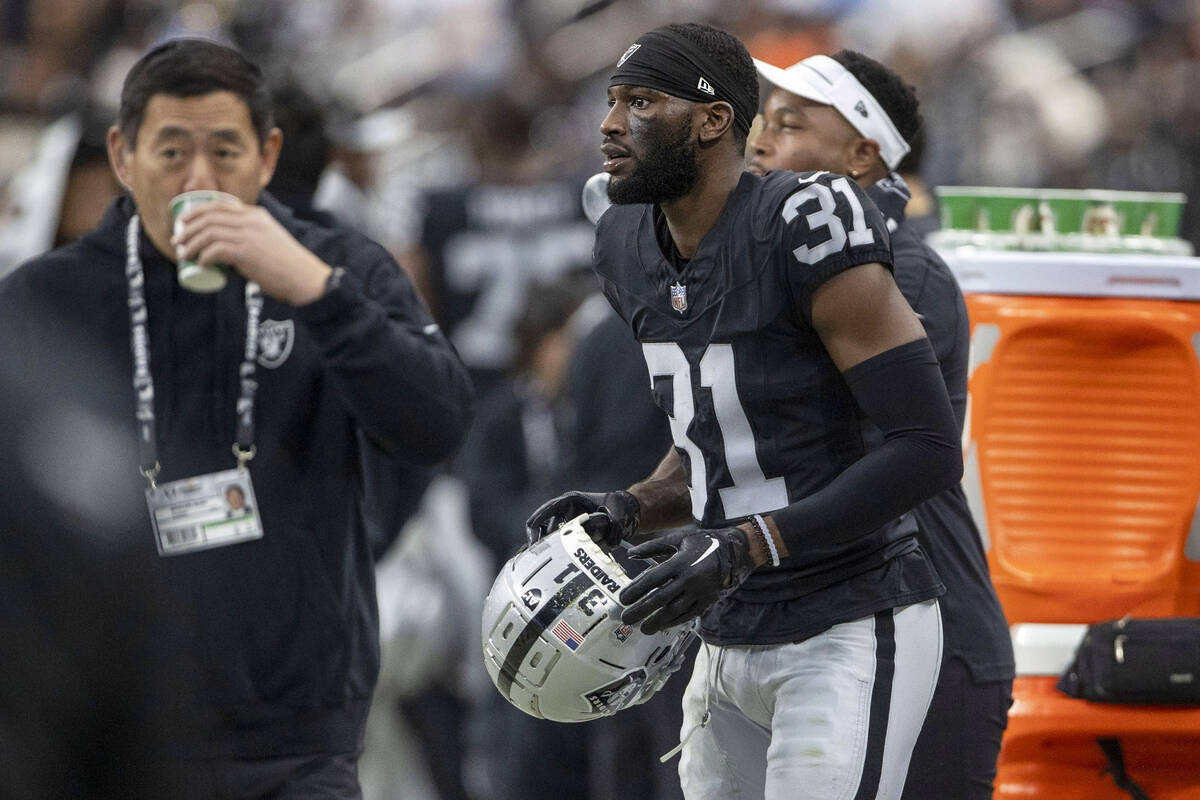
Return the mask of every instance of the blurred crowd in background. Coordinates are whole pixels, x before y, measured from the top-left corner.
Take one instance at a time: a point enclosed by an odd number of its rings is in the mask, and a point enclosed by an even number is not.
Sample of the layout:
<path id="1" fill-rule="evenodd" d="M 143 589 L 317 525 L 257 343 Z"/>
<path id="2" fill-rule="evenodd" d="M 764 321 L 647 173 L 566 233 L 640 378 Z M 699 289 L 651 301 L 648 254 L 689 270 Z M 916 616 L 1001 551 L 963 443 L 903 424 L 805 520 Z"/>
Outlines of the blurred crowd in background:
<path id="1" fill-rule="evenodd" d="M 928 146 L 921 172 L 927 184 L 1156 190 L 1197 194 L 1200 168 L 1200 98 L 1190 88 L 1200 68 L 1200 2 L 1193 0 L 587 0 L 0 0 L 0 270 L 86 228 L 112 184 L 102 162 L 103 133 L 116 105 L 122 76 L 139 53 L 163 38 L 184 35 L 218 37 L 246 49 L 280 82 L 306 94 L 326 123 L 331 161 L 318 198 L 401 254 L 420 243 L 421 190 L 462 183 L 499 169 L 523 180 L 596 171 L 605 79 L 616 54 L 640 32 L 665 21 L 689 19 L 711 22 L 741 36 L 755 56 L 784 67 L 815 52 L 847 47 L 861 50 L 895 68 L 917 87 L 927 123 Z M 1200 216 L 1189 210 L 1182 236 L 1200 241 Z"/>
<path id="2" fill-rule="evenodd" d="M 656 763 L 678 734 L 678 697 L 670 691 L 604 725 L 556 726 L 519 715 L 490 687 L 479 656 L 479 607 L 498 567 L 524 541 L 523 520 L 542 501 L 567 488 L 608 489 L 627 485 L 648 473 L 669 445 L 665 422 L 644 398 L 626 391 L 645 379 L 626 332 L 613 318 L 588 272 L 593 232 L 578 203 L 584 180 L 599 169 L 606 80 L 618 56 L 641 33 L 666 22 L 707 21 L 740 36 L 754 56 L 780 66 L 849 46 L 886 63 L 916 86 L 927 127 L 911 216 L 936 215 L 924 187 L 967 185 L 1176 191 L 1200 198 L 1200 65 L 1200 0 L 374 0 L 0 0 L 0 276 L 24 260 L 91 229 L 118 190 L 105 157 L 105 132 L 115 116 L 122 78 L 140 53 L 166 38 L 201 35 L 237 45 L 260 64 L 272 80 L 285 147 L 271 192 L 302 214 L 361 229 L 394 252 L 471 369 L 481 394 L 476 420 L 458 460 L 438 476 L 414 478 L 413 515 L 394 542 L 380 543 L 379 590 L 385 665 L 361 770 L 368 799 L 493 800 L 542 797 L 663 799 L 679 795 L 673 766 Z M 1180 236 L 1200 245 L 1200 216 L 1189 203 Z"/>

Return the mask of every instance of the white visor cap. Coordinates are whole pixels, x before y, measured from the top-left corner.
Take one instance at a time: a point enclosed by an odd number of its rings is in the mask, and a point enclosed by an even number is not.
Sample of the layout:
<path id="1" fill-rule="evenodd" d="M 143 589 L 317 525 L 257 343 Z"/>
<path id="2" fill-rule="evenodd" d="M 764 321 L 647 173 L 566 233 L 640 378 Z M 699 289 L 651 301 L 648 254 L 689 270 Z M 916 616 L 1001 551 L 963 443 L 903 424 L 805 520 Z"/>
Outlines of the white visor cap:
<path id="1" fill-rule="evenodd" d="M 782 69 L 755 59 L 759 75 L 770 84 L 804 98 L 833 107 L 863 136 L 874 140 L 879 144 L 881 157 L 889 169 L 894 169 L 911 148 L 896 128 L 892 120 L 869 91 L 841 64 L 829 56 L 815 55 Z"/>

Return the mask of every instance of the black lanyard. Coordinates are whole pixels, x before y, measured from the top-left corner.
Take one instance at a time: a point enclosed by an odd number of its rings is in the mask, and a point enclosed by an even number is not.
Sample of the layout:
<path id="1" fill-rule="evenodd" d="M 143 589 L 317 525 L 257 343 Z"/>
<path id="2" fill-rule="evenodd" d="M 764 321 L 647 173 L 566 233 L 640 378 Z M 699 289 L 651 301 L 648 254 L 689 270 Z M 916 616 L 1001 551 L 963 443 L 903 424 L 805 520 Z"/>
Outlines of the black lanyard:
<path id="1" fill-rule="evenodd" d="M 144 269 L 138 250 L 140 226 L 139 216 L 135 214 L 129 222 L 126 234 L 126 267 L 133 361 L 133 386 L 137 402 L 135 415 L 138 426 L 140 470 L 154 489 L 161 466 L 158 460 L 154 404 L 154 383 L 151 371 Z M 236 440 L 232 447 L 239 469 L 255 456 L 254 433 L 254 409 L 257 384 L 256 377 L 259 321 L 263 304 L 261 290 L 255 282 L 247 281 L 245 287 L 245 303 L 247 312 L 246 339 L 239 374 L 240 389 L 236 407 Z"/>

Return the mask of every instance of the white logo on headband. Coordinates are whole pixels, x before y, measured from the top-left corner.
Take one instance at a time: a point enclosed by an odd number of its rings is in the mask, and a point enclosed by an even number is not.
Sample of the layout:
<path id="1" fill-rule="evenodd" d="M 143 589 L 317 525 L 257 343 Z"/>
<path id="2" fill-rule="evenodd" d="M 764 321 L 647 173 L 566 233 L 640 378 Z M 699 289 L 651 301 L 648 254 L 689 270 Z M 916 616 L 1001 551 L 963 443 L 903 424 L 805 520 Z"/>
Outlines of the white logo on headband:
<path id="1" fill-rule="evenodd" d="M 641 46 L 640 44 L 632 44 L 620 58 L 617 63 L 618 68 L 622 66 Z"/>
<path id="2" fill-rule="evenodd" d="M 711 95 L 715 95 L 715 91 L 704 77 L 700 77 L 697 86 L 699 90 Z"/>
<path id="3" fill-rule="evenodd" d="M 858 112 L 862 116 L 866 119 L 869 115 L 865 104 L 863 100 L 859 100 L 854 107 L 854 110 Z"/>

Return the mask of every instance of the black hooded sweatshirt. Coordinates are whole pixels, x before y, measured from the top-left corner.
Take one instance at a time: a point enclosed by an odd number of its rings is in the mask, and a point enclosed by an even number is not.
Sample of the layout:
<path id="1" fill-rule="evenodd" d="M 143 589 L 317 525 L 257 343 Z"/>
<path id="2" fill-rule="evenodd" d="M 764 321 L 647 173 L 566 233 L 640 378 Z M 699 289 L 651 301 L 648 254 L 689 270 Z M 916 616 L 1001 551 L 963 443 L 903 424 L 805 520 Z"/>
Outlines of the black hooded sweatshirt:
<path id="1" fill-rule="evenodd" d="M 456 449 L 470 420 L 472 392 L 467 373 L 398 265 L 382 247 L 349 230 L 326 228 L 300 221 L 266 193 L 260 201 L 303 245 L 344 274 L 315 302 L 297 307 L 264 295 L 258 358 L 254 457 L 248 464 L 264 532 L 262 539 L 155 559 L 166 592 L 164 612 L 178 663 L 174 695 L 189 732 L 187 758 L 258 758 L 353 751 L 359 747 L 379 661 L 375 588 L 364 506 L 364 463 L 384 457 L 422 465 L 442 461 Z M 151 371 L 154 379 L 160 483 L 230 469 L 245 327 L 244 280 L 234 270 L 222 291 L 200 295 L 178 287 L 174 264 L 158 252 L 143 232 L 138 247 L 144 266 Z M 131 381 L 102 400 L 127 427 L 116 434 L 136 442 L 124 232 L 135 206 L 128 196 L 114 202 L 97 229 L 79 241 L 31 260 L 0 281 L 0 319 L 26 374 L 60 361 L 71 342 L 85 341 Z M 82 374 L 69 390 L 95 403 L 101 389 Z M 141 509 L 144 530 L 132 534 L 152 556 L 156 549 L 147 511 Z M 123 451 L 110 468 L 137 471 Z"/>

